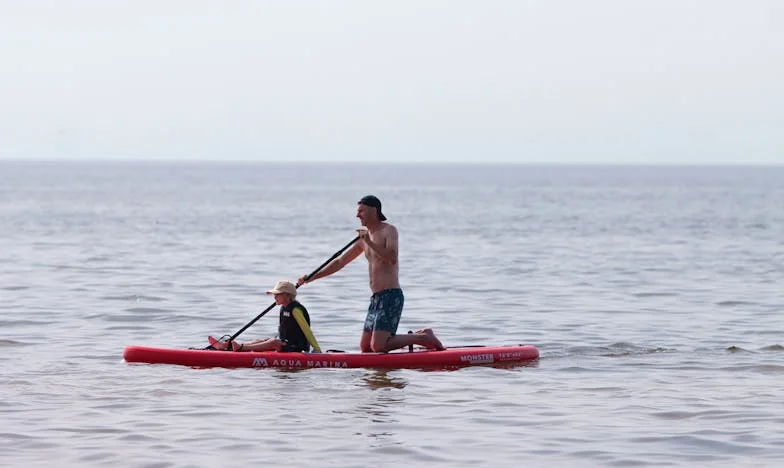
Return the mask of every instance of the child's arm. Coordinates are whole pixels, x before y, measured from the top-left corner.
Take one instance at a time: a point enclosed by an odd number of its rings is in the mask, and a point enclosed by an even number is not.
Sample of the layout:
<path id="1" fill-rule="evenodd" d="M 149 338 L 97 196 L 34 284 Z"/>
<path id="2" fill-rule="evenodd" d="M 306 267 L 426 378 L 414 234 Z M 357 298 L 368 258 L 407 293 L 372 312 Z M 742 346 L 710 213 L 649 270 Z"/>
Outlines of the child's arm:
<path id="1" fill-rule="evenodd" d="M 303 332 L 306 338 L 312 347 L 314 353 L 320 353 L 321 351 L 317 341 L 313 334 L 307 321 L 301 309 L 297 307 L 295 307 L 292 314 L 295 319 Z"/>

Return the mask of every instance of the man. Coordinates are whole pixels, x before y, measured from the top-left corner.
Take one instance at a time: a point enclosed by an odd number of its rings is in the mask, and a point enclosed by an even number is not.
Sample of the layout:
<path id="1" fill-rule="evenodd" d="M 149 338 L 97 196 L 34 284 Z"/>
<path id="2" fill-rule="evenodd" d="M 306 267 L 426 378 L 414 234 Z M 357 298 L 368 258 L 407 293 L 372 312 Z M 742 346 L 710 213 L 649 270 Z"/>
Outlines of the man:
<path id="1" fill-rule="evenodd" d="M 404 335 L 396 335 L 398 324 L 402 313 L 404 298 L 398 279 L 398 233 L 395 226 L 386 222 L 386 218 L 382 213 L 380 200 L 371 194 L 362 198 L 357 205 L 357 215 L 364 229 L 357 229 L 359 240 L 342 255 L 331 262 L 315 275 L 307 279 L 307 283 L 328 276 L 340 270 L 363 253 L 368 262 L 369 282 L 372 295 L 360 342 L 360 351 L 365 352 L 385 352 L 411 345 L 418 345 L 437 350 L 445 349 L 430 328 Z M 301 277 L 298 282 L 298 286 L 305 282 L 305 277 Z"/>

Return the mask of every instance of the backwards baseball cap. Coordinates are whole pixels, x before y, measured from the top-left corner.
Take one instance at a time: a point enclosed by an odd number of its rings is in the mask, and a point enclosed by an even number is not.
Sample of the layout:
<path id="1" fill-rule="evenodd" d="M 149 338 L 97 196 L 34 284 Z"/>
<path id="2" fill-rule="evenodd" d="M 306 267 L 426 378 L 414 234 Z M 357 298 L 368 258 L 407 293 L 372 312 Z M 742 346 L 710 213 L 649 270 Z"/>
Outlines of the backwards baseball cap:
<path id="1" fill-rule="evenodd" d="M 267 294 L 277 294 L 284 293 L 289 294 L 293 297 L 295 297 L 297 293 L 297 288 L 293 283 L 286 281 L 278 281 L 273 289 L 266 291 Z"/>
<path id="2" fill-rule="evenodd" d="M 368 195 L 363 197 L 359 200 L 358 204 L 362 204 L 367 206 L 376 208 L 378 216 L 381 221 L 385 221 L 387 219 L 382 213 L 382 206 L 380 200 L 376 196 L 372 195 Z"/>

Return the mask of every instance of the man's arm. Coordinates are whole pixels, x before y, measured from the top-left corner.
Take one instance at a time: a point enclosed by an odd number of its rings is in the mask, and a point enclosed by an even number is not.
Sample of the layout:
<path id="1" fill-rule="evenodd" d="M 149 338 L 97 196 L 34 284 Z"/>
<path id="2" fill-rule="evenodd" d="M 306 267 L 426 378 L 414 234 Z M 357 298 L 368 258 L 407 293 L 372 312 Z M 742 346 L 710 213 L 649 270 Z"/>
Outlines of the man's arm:
<path id="1" fill-rule="evenodd" d="M 304 277 L 301 277 L 298 282 L 298 286 L 306 282 L 310 282 L 330 275 L 342 269 L 346 265 L 358 257 L 362 252 L 362 247 L 355 243 L 351 248 L 342 255 L 331 262 L 321 270 L 314 275 L 308 278 Z"/>

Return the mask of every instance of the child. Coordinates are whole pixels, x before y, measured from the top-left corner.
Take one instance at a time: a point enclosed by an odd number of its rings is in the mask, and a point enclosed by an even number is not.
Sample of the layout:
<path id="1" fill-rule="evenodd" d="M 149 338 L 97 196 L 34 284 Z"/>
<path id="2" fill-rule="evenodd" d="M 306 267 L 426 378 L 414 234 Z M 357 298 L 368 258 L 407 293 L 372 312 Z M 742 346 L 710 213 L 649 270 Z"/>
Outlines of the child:
<path id="1" fill-rule="evenodd" d="M 209 336 L 209 341 L 211 346 L 218 350 L 226 350 L 231 346 L 232 351 L 268 351 L 273 350 L 285 352 L 308 352 L 312 346 L 314 353 L 322 352 L 310 328 L 310 320 L 308 312 L 302 304 L 295 300 L 297 289 L 293 283 L 286 281 L 278 281 L 274 288 L 265 293 L 274 295 L 275 303 L 281 306 L 278 333 L 278 338 L 270 338 L 242 343 L 221 341 Z"/>

